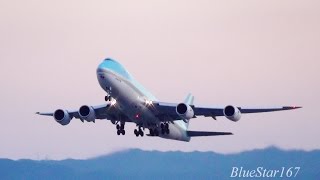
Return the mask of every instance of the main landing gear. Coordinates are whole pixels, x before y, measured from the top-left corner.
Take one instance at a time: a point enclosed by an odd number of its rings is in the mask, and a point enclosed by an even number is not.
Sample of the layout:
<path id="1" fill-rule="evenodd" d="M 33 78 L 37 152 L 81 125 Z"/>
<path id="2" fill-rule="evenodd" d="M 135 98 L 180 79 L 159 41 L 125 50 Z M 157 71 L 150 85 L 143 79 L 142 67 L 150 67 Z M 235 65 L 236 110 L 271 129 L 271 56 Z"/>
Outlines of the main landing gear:
<path id="1" fill-rule="evenodd" d="M 125 135 L 124 124 L 119 124 L 121 125 L 117 124 L 116 126 L 117 130 L 117 135 L 121 135 L 119 134 Z"/>
<path id="2" fill-rule="evenodd" d="M 161 126 L 161 133 L 164 134 L 170 134 L 169 125 L 168 123 L 161 123 L 160 128 Z"/>
<path id="3" fill-rule="evenodd" d="M 169 134 L 170 134 L 169 125 L 168 123 L 161 123 L 160 126 L 161 129 L 159 133 L 159 126 L 154 128 L 149 128 L 150 136 L 159 136 L 160 132 L 162 135 Z M 125 135 L 125 131 L 124 128 L 125 124 L 123 123 L 119 123 L 116 125 L 117 131 L 117 135 Z M 141 136 L 142 138 L 144 135 L 144 133 L 140 125 L 137 129 L 134 129 L 134 133 L 136 136 L 137 137 Z"/>
<path id="4" fill-rule="evenodd" d="M 159 136 L 160 133 L 163 135 L 168 134 L 170 134 L 169 125 L 168 123 L 161 123 L 160 126 L 161 129 L 159 133 L 159 131 L 157 127 L 155 128 L 151 128 L 149 129 L 150 135 L 151 136 Z"/>
<path id="5" fill-rule="evenodd" d="M 144 132 L 142 130 L 140 126 L 137 131 L 137 129 L 134 130 L 134 134 L 136 135 L 137 138 L 139 135 L 142 137 L 144 136 Z"/>
<path id="6" fill-rule="evenodd" d="M 153 128 L 149 129 L 151 137 L 152 136 L 159 136 L 159 132 L 157 128 L 151 129 Z"/>
<path id="7" fill-rule="evenodd" d="M 105 101 L 111 101 L 112 99 L 113 98 L 109 95 L 112 93 L 112 89 L 110 85 L 110 87 L 106 86 L 105 89 L 106 89 L 107 95 L 105 97 Z"/>

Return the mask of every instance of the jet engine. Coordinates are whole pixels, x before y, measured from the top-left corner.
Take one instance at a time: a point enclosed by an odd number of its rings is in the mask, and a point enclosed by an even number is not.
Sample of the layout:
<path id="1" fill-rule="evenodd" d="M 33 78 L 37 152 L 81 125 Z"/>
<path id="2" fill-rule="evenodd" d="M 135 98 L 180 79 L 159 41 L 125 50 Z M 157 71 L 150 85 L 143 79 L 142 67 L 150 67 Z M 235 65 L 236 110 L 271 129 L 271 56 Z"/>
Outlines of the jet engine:
<path id="1" fill-rule="evenodd" d="M 194 112 L 191 106 L 188 105 L 184 103 L 179 103 L 181 104 L 178 104 L 176 108 L 176 112 L 181 118 L 186 119 L 190 119 L 194 117 Z"/>
<path id="2" fill-rule="evenodd" d="M 89 122 L 91 122 L 95 121 L 96 117 L 94 109 L 90 106 L 84 105 L 80 107 L 79 111 L 78 111 L 81 118 Z"/>
<path id="3" fill-rule="evenodd" d="M 237 107 L 230 105 L 229 105 L 225 107 L 223 111 L 225 117 L 232 121 L 237 122 L 239 119 L 240 121 L 241 116 L 241 112 L 240 111 Z"/>
<path id="4" fill-rule="evenodd" d="M 59 109 L 55 111 L 53 115 L 55 120 L 57 120 L 55 121 L 62 125 L 66 125 L 70 123 L 71 119 L 72 119 L 69 114 L 66 110 Z"/>

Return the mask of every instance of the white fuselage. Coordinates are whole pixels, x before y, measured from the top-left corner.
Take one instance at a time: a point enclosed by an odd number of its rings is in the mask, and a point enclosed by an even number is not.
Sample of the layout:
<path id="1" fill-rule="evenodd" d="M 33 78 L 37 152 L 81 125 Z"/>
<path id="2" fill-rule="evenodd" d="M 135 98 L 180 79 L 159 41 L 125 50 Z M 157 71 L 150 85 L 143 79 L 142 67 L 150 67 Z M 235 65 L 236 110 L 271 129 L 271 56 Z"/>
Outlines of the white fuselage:
<path id="1" fill-rule="evenodd" d="M 155 128 L 160 129 L 160 121 L 147 106 L 146 99 L 151 101 L 156 99 L 142 88 L 142 86 L 132 79 L 128 79 L 123 77 L 110 69 L 104 67 L 100 65 L 97 70 L 97 77 L 100 85 L 112 98 L 116 100 L 116 107 L 123 113 L 133 122 L 139 126 L 143 128 Z M 165 135 L 161 134 L 159 136 L 163 138 L 179 140 L 184 141 L 188 141 L 191 139 L 187 135 L 187 128 L 182 120 L 178 120 L 173 123 L 169 124 L 170 133 Z"/>

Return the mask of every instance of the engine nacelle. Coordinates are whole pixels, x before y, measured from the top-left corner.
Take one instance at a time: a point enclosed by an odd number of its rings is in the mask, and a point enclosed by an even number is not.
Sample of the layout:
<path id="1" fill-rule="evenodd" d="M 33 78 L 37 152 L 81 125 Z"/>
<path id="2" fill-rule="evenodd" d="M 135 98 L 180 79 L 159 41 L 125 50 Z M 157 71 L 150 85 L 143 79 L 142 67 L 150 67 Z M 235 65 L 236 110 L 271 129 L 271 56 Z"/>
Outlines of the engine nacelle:
<path id="1" fill-rule="evenodd" d="M 241 112 L 240 111 L 237 107 L 230 105 L 229 105 L 225 107 L 223 111 L 225 117 L 232 121 L 237 122 L 239 119 L 240 121 L 241 116 Z"/>
<path id="2" fill-rule="evenodd" d="M 188 105 L 184 103 L 179 103 L 181 104 L 178 104 L 176 108 L 176 112 L 181 118 L 189 120 L 190 119 L 194 117 L 194 112 L 191 106 Z"/>
<path id="3" fill-rule="evenodd" d="M 80 107 L 79 111 L 78 111 L 81 118 L 89 122 L 91 122 L 95 121 L 96 117 L 94 109 L 90 106 L 84 105 Z"/>
<path id="4" fill-rule="evenodd" d="M 57 122 L 62 125 L 66 125 L 70 123 L 71 119 L 72 119 L 69 114 L 66 110 L 59 109 L 55 111 L 53 115 L 53 116 L 56 121 Z"/>

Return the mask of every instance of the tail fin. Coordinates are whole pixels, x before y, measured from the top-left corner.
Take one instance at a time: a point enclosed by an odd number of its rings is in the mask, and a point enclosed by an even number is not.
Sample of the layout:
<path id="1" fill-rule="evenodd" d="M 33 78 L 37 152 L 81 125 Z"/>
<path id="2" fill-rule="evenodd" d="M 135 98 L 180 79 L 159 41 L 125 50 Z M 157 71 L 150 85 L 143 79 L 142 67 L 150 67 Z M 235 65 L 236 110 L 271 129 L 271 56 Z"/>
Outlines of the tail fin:
<path id="1" fill-rule="evenodd" d="M 194 96 L 190 93 L 189 93 L 184 102 L 184 103 L 189 105 L 193 105 L 194 100 Z"/>
<path id="2" fill-rule="evenodd" d="M 190 93 L 189 93 L 184 102 L 186 104 L 191 106 L 192 104 L 193 106 L 194 100 L 194 96 Z M 188 128 L 189 124 L 189 120 L 187 119 L 183 119 L 183 122 L 184 120 L 186 131 Z"/>

